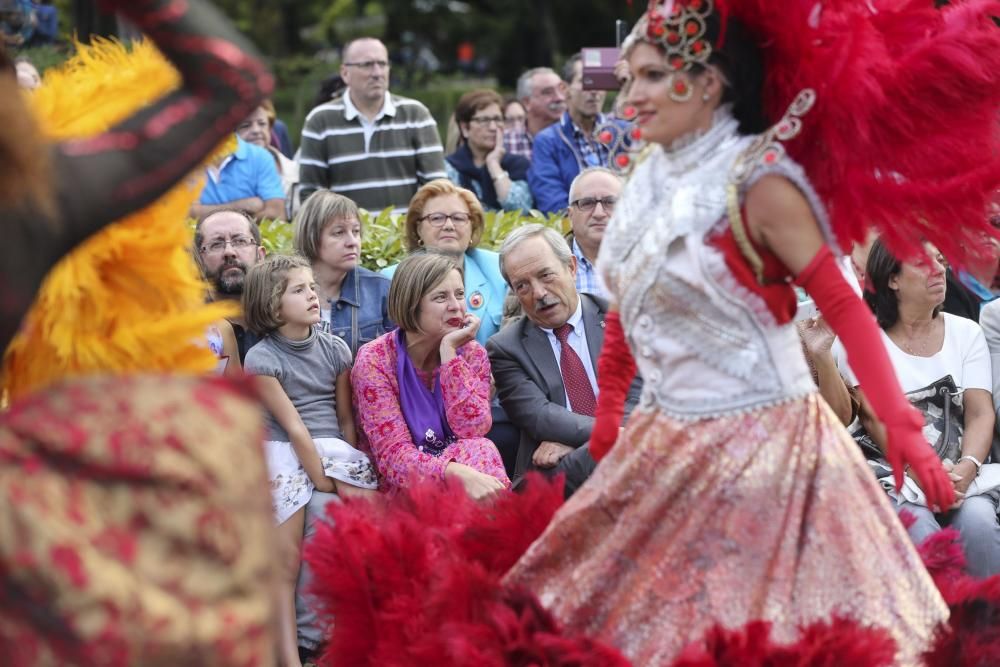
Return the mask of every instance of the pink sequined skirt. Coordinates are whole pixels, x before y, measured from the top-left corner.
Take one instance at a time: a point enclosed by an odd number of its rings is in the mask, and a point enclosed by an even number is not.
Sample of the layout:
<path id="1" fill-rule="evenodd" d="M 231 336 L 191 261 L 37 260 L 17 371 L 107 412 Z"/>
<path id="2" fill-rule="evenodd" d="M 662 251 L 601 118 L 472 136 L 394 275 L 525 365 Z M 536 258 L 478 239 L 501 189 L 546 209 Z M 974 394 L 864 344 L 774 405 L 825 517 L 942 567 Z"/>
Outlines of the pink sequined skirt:
<path id="1" fill-rule="evenodd" d="M 621 439 L 590 479 L 556 515 L 548 528 L 505 577 L 507 583 L 529 587 L 570 631 L 591 635 L 615 645 L 637 665 L 665 665 L 716 622 L 733 629 L 755 619 L 770 620 L 778 641 L 793 641 L 799 625 L 838 614 L 891 631 L 899 646 L 899 664 L 916 664 L 936 625 L 949 613 L 883 491 L 879 488 L 858 449 L 818 394 L 785 404 L 710 420 L 685 422 L 654 412 L 635 412 Z"/>

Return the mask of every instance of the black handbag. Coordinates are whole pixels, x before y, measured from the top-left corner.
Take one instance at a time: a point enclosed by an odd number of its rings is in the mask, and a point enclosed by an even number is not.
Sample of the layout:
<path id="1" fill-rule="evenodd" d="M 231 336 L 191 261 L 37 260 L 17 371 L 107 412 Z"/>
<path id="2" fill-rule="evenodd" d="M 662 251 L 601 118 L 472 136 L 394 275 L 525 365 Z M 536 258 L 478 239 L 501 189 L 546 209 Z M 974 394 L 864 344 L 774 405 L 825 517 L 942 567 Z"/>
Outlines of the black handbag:
<path id="1" fill-rule="evenodd" d="M 941 460 L 947 459 L 956 464 L 962 455 L 961 444 L 964 430 L 963 391 L 958 389 L 952 377 L 947 375 L 925 387 L 905 394 L 907 398 L 924 416 L 923 434 Z M 885 461 L 885 455 L 862 426 L 852 435 L 867 459 Z"/>

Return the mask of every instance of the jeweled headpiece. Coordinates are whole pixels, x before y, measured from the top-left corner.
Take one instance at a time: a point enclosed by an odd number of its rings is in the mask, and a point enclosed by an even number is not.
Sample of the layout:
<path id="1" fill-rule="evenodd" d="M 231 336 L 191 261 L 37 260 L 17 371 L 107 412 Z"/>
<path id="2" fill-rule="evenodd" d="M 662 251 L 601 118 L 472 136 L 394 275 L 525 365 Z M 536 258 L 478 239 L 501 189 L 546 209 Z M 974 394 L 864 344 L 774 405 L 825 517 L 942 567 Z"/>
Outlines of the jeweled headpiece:
<path id="1" fill-rule="evenodd" d="M 677 102 L 686 102 L 693 97 L 693 88 L 687 80 L 676 75 L 689 70 L 695 65 L 706 65 L 713 51 L 713 46 L 707 35 L 707 21 L 715 9 L 713 0 L 650 0 L 649 7 L 637 23 L 625 43 L 625 49 L 636 42 L 641 41 L 656 45 L 663 50 L 670 70 L 668 84 L 670 97 Z M 635 165 L 635 156 L 640 154 L 646 149 L 641 137 L 641 130 L 631 125 L 622 125 L 617 121 L 611 121 L 597 128 L 596 136 L 601 143 L 610 147 L 611 162 L 608 167 L 621 172 L 628 172 Z M 624 107 L 619 114 L 620 118 L 630 122 L 636 111 L 630 107 Z"/>
<path id="2" fill-rule="evenodd" d="M 706 64 L 712 52 L 712 43 L 706 38 L 707 20 L 714 10 L 713 0 L 650 0 L 648 10 L 640 19 L 632 33 L 634 38 L 656 44 L 663 49 L 670 67 L 677 72 L 689 70 L 694 64 Z"/>
<path id="3" fill-rule="evenodd" d="M 653 44 L 662 49 L 671 72 L 670 95 L 675 101 L 688 101 L 694 91 L 689 84 L 675 75 L 689 70 L 695 65 L 706 65 L 713 51 L 713 45 L 707 36 L 707 21 L 714 11 L 714 0 L 650 0 L 649 7 L 637 23 L 625 44 L 641 41 Z"/>

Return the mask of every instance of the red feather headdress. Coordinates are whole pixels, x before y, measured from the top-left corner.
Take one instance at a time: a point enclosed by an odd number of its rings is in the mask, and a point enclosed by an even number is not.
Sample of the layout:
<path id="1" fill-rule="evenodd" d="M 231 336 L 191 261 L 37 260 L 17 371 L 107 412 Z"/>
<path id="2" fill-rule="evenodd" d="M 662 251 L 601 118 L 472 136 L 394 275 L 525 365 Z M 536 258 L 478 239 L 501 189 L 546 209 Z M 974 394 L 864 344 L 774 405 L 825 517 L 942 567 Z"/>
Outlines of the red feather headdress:
<path id="1" fill-rule="evenodd" d="M 1000 15 L 998 0 L 963 0 L 937 10 L 932 0 L 713 0 L 718 14 L 740 20 L 757 38 L 766 65 L 765 112 L 776 123 L 801 90 L 814 89 L 816 104 L 804 119 L 800 134 L 786 143 L 788 154 L 803 166 L 828 209 L 837 238 L 846 249 L 874 226 L 890 246 L 903 257 L 919 251 L 921 240 L 929 240 L 954 262 L 963 262 L 966 252 L 984 247 L 984 234 L 997 234 L 988 224 L 987 203 L 991 192 L 1000 186 L 1000 30 L 992 17 Z M 651 12 L 677 6 L 705 5 L 709 0 L 651 2 Z M 725 50 L 725 32 L 714 47 Z"/>

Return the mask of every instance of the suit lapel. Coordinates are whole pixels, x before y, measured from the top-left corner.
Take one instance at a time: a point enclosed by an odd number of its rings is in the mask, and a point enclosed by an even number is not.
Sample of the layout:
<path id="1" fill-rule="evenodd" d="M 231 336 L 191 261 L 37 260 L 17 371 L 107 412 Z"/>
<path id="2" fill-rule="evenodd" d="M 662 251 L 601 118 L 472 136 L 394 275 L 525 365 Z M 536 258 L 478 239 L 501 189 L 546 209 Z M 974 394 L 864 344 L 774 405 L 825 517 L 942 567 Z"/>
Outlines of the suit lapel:
<path id="1" fill-rule="evenodd" d="M 603 344 L 605 321 L 605 312 L 599 308 L 597 304 L 583 293 L 579 295 L 582 302 L 583 313 L 582 313 L 587 342 L 595 373 L 598 365 L 598 360 Z"/>
<path id="2" fill-rule="evenodd" d="M 566 407 L 565 391 L 562 381 L 562 377 L 550 343 L 546 333 L 525 316 L 525 327 L 523 335 L 523 345 L 528 356 L 536 367 L 540 376 L 547 385 L 547 392 L 550 400 Z"/>

